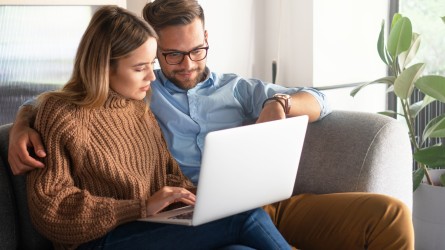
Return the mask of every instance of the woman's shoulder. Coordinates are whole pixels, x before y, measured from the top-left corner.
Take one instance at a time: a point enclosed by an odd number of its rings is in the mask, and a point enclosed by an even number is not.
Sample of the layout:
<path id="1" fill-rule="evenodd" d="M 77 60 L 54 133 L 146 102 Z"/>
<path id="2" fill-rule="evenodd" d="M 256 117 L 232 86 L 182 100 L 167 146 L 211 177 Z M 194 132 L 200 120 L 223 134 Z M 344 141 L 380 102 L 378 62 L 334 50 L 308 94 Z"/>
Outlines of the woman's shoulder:
<path id="1" fill-rule="evenodd" d="M 45 112 L 49 112 L 53 110 L 73 110 L 77 108 L 75 107 L 77 106 L 63 98 L 56 95 L 48 94 L 39 99 L 38 106 L 37 104 L 38 111 Z"/>
<path id="2" fill-rule="evenodd" d="M 47 95 L 41 99 L 36 107 L 37 108 L 35 124 L 37 128 L 42 126 L 49 127 L 57 127 L 59 126 L 64 123 L 73 123 L 80 110 L 78 106 L 66 100 L 61 97 L 53 95 Z M 57 124 L 58 126 L 53 126 Z"/>

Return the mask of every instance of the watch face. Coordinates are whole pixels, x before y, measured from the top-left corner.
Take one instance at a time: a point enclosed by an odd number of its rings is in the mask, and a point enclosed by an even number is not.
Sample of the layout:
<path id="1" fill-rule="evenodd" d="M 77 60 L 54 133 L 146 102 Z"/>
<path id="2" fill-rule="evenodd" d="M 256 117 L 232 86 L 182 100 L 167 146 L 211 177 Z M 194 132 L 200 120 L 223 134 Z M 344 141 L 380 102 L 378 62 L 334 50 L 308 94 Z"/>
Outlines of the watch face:
<path id="1" fill-rule="evenodd" d="M 286 94 L 275 94 L 274 97 L 279 97 L 285 99 L 290 99 L 290 95 Z"/>
<path id="2" fill-rule="evenodd" d="M 276 94 L 272 96 L 282 99 L 283 101 L 284 99 L 285 109 L 285 114 L 289 114 L 291 106 L 291 99 L 290 95 L 286 94 Z"/>

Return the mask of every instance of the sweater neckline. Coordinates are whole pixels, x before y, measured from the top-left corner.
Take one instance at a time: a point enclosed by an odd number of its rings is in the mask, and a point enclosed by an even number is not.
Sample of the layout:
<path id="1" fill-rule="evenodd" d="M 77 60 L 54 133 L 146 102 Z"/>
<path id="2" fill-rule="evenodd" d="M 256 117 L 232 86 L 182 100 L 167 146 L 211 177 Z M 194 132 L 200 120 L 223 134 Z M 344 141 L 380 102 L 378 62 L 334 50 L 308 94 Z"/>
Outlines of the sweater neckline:
<path id="1" fill-rule="evenodd" d="M 127 107 L 130 101 L 131 100 L 127 98 L 118 93 L 111 89 L 109 89 L 109 92 L 108 97 L 104 105 L 105 108 L 123 108 Z"/>

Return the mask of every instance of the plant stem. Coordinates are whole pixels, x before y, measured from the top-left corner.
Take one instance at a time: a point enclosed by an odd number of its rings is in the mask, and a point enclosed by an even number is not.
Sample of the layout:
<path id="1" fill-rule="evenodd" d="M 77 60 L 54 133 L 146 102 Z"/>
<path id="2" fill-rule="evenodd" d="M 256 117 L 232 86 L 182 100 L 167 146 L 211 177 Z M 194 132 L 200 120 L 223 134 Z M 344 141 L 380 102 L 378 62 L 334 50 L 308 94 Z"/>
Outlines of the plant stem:
<path id="1" fill-rule="evenodd" d="M 413 125 L 413 119 L 409 111 L 409 105 L 408 100 L 404 99 L 401 99 L 402 109 L 403 107 L 404 118 L 409 130 L 409 137 L 414 148 L 413 150 L 415 151 L 415 152 L 419 150 L 419 147 L 417 142 Z"/>
<path id="2" fill-rule="evenodd" d="M 412 144 L 414 153 L 417 152 L 420 148 L 418 141 L 417 139 L 416 141 L 416 135 L 414 129 L 414 117 L 412 117 L 409 108 L 410 104 L 410 100 L 408 96 L 408 98 L 402 98 L 398 97 L 402 105 L 403 112 L 405 121 L 408 127 L 409 131 L 409 136 L 411 143 Z M 397 56 L 394 60 L 390 69 L 394 74 L 396 78 L 400 75 L 402 70 L 400 67 L 399 62 Z M 434 185 L 430 176 L 427 168 L 425 164 L 416 161 L 418 165 L 418 167 L 422 168 L 424 170 L 425 176 L 429 185 Z"/>
<path id="3" fill-rule="evenodd" d="M 423 168 L 425 173 L 425 174 L 428 184 L 434 186 L 434 182 L 433 184 L 430 174 L 429 176 L 429 172 L 425 165 L 421 163 L 417 163 L 419 164 L 419 167 Z"/>
<path id="4" fill-rule="evenodd" d="M 411 143 L 412 144 L 414 148 L 414 152 L 417 152 L 420 148 L 417 140 L 416 139 L 413 123 L 414 123 L 414 119 L 409 111 L 409 100 L 405 99 L 400 99 L 402 106 L 405 120 L 409 130 L 409 136 Z M 422 163 L 417 162 L 419 167 L 423 169 L 428 183 L 430 185 L 434 185 L 428 171 L 427 167 Z"/>

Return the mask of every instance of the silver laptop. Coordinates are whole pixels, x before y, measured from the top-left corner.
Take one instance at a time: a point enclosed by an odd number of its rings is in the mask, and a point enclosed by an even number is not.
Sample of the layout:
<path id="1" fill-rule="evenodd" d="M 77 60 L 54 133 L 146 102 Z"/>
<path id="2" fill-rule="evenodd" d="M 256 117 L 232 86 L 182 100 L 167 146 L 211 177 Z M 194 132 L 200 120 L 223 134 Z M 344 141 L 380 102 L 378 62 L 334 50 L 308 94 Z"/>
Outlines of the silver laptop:
<path id="1" fill-rule="evenodd" d="M 194 206 L 188 206 L 160 213 L 140 220 L 144 221 L 195 226 L 289 198 L 292 194 L 308 122 L 308 116 L 300 116 L 291 118 L 234 128 L 211 132 L 206 136 L 198 187 Z"/>

